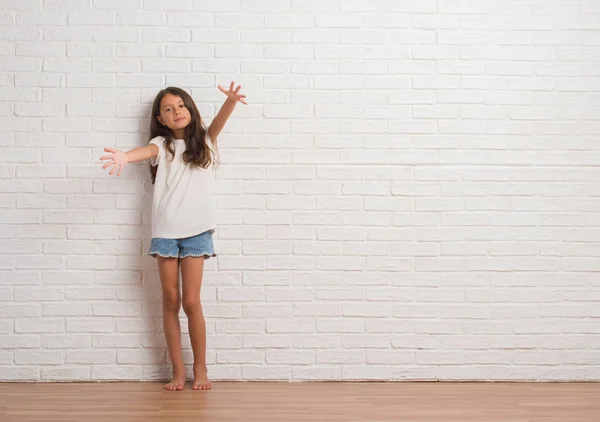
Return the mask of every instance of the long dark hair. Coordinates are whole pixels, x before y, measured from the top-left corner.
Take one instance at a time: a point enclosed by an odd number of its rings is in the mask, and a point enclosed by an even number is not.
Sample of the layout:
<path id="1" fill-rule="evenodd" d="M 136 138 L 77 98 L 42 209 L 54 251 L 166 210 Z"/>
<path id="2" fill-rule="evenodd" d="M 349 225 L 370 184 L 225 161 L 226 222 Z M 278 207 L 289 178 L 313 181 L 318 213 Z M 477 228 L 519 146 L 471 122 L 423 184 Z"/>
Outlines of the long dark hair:
<path id="1" fill-rule="evenodd" d="M 174 139 L 172 131 L 166 126 L 162 125 L 157 119 L 160 114 L 160 104 L 163 97 L 167 94 L 171 94 L 180 97 L 191 116 L 191 121 L 185 129 L 185 133 L 184 138 L 186 146 L 186 150 L 183 155 L 183 161 L 204 168 L 208 168 L 216 157 L 206 141 L 207 132 L 199 112 L 192 98 L 185 90 L 175 87 L 167 87 L 159 92 L 154 101 L 152 108 L 152 116 L 150 126 L 150 139 L 160 136 L 165 137 L 165 147 L 169 154 L 174 158 L 174 149 L 173 145 Z M 153 185 L 155 182 L 158 166 L 151 166 L 150 171 Z"/>

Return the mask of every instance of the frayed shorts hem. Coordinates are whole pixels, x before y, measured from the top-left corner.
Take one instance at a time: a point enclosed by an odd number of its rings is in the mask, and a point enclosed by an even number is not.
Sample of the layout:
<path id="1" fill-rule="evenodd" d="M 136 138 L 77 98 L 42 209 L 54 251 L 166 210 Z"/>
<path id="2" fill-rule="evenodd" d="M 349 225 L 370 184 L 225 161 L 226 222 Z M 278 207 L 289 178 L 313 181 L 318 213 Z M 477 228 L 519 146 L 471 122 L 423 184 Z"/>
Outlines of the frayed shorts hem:
<path id="1" fill-rule="evenodd" d="M 196 254 L 197 253 L 191 253 L 183 255 L 176 255 L 164 254 L 158 251 L 151 251 L 150 250 L 149 255 L 155 258 L 159 256 L 163 258 L 177 258 L 181 259 L 189 257 L 203 257 L 207 259 L 218 256 L 214 253 L 207 253 L 209 252 Z"/>

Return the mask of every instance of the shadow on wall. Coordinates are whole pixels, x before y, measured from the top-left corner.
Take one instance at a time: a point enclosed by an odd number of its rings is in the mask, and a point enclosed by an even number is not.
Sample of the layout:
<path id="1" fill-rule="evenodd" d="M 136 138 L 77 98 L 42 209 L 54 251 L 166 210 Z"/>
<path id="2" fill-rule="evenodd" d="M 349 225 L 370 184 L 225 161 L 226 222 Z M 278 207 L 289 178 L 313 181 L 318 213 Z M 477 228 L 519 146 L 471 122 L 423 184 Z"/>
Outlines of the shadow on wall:
<path id="1" fill-rule="evenodd" d="M 171 368 L 166 366 L 167 362 L 167 348 L 162 329 L 162 300 L 161 285 L 155 258 L 148 255 L 150 245 L 153 189 L 151 178 L 149 161 L 140 162 L 143 186 L 137 209 L 141 211 L 141 225 L 136 227 L 131 236 L 140 240 L 142 250 L 136 264 L 136 270 L 141 273 L 141 281 L 137 285 L 140 291 L 138 297 L 143 300 L 141 314 L 135 317 L 139 323 L 133 323 L 134 327 L 138 327 L 143 331 L 139 334 L 142 340 L 143 350 L 136 350 L 136 355 L 131 357 L 128 363 L 141 368 L 141 379 L 152 381 L 168 380 L 171 376 Z M 141 132 L 140 146 L 144 146 L 150 141 L 150 132 Z M 145 111 L 145 115 L 150 116 L 152 106 L 150 103 Z M 145 122 L 147 127 L 150 122 Z"/>

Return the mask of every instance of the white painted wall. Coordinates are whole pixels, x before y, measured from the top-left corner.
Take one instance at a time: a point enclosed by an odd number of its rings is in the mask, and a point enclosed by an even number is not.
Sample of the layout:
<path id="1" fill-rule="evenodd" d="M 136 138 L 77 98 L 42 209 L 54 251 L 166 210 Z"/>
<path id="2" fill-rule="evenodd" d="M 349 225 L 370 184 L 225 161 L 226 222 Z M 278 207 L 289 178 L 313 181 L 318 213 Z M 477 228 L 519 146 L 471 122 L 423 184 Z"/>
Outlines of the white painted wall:
<path id="1" fill-rule="evenodd" d="M 154 261 L 147 256 L 151 191 L 146 165 L 130 166 L 119 180 L 109 177 L 98 162 L 104 146 L 129 148 L 146 143 L 150 104 L 159 89 L 172 84 L 190 90 L 208 123 L 225 97 L 215 87 L 235 79 L 249 96 L 250 106 L 238 108 L 221 138 L 222 158 L 218 198 L 220 227 L 215 239 L 219 259 L 208 261 L 202 298 L 209 332 L 209 374 L 217 380 L 339 380 L 372 379 L 600 380 L 600 1 L 466 0 L 238 0 L 166 2 L 155 0 L 0 0 L 0 380 L 158 380 L 169 375 L 160 320 L 160 288 Z"/>

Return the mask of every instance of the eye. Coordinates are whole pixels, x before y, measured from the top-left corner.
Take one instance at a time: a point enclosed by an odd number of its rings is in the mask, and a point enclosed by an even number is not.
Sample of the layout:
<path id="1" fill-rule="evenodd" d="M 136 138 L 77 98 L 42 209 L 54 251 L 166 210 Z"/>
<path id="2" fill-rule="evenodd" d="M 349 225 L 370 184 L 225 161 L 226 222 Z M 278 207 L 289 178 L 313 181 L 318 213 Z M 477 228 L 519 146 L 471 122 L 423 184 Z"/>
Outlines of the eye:
<path id="1" fill-rule="evenodd" d="M 179 105 L 180 108 L 184 108 L 184 105 Z"/>

